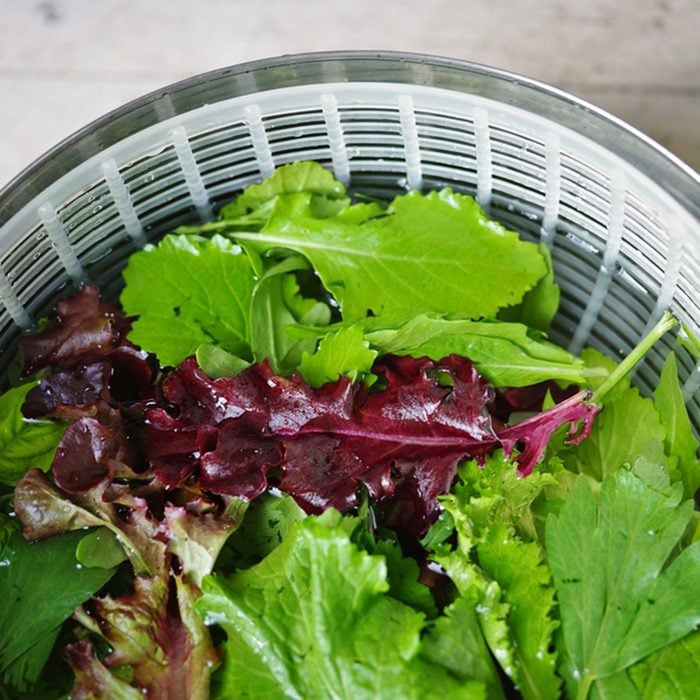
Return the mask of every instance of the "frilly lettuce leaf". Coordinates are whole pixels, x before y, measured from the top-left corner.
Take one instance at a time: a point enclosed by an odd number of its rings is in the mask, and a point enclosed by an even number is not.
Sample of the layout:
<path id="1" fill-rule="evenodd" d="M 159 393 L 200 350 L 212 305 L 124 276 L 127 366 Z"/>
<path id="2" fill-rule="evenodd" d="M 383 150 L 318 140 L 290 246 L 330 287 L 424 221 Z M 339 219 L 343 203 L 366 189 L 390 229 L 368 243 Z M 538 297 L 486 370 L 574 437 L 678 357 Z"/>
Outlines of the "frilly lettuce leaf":
<path id="1" fill-rule="evenodd" d="M 197 608 L 207 623 L 221 625 L 227 634 L 224 660 L 218 680 L 218 697 L 242 696 L 299 698 L 333 696 L 361 698 L 392 697 L 410 698 L 463 697 L 484 697 L 482 684 L 454 678 L 447 670 L 420 657 L 420 633 L 424 623 L 423 615 L 387 595 L 388 585 L 383 557 L 370 555 L 354 546 L 344 529 L 312 517 L 297 523 L 286 539 L 258 565 L 225 579 L 218 577 L 206 577 Z"/>

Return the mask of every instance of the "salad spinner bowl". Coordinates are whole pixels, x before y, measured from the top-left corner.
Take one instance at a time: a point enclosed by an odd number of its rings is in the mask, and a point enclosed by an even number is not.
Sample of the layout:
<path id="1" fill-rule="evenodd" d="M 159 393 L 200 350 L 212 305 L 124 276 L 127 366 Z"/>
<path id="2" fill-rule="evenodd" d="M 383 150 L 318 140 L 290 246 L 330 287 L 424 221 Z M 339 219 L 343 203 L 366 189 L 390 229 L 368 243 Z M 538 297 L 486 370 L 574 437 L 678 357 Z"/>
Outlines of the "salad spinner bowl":
<path id="1" fill-rule="evenodd" d="M 188 79 L 134 101 L 83 128 L 30 166 L 0 193 L 0 370 L 5 386 L 20 336 L 85 281 L 98 285 L 107 299 L 116 300 L 121 287 L 121 271 L 131 253 L 180 225 L 207 220 L 242 188 L 271 174 L 278 164 L 313 159 L 330 168 L 350 190 L 387 199 L 404 190 L 448 187 L 474 196 L 492 218 L 550 248 L 562 302 L 549 337 L 576 353 L 588 344 L 614 357 L 623 357 L 669 308 L 688 332 L 698 334 L 700 319 L 700 179 L 690 168 L 625 124 L 574 97 L 531 80 L 476 64 L 412 54 L 356 52 L 338 52 L 284 57 L 230 67 Z M 667 335 L 636 369 L 635 382 L 644 393 L 654 388 L 665 356 L 672 347 L 678 354 L 680 377 L 693 425 L 700 429 L 700 368 L 693 354 Z"/>

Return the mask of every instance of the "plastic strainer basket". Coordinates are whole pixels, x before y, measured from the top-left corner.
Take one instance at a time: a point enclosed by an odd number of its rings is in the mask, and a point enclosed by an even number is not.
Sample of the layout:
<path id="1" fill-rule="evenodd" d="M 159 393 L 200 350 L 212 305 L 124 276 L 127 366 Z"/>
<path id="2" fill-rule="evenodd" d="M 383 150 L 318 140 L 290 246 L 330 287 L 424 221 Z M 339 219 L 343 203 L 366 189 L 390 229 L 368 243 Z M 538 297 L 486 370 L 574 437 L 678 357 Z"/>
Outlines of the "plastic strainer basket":
<path id="1" fill-rule="evenodd" d="M 121 271 L 130 252 L 179 225 L 205 219 L 243 187 L 271 173 L 277 164 L 312 158 L 330 167 L 353 190 L 388 197 L 405 188 L 451 187 L 474 195 L 493 217 L 532 240 L 543 240 L 551 249 L 563 300 L 550 337 L 576 352 L 588 344 L 614 356 L 625 355 L 668 307 L 697 334 L 700 317 L 700 179 L 691 170 L 631 128 L 575 98 L 535 82 L 478 65 L 418 55 L 353 52 L 293 56 L 242 65 L 195 77 L 133 102 L 86 127 L 35 163 L 0 194 L 0 372 L 5 375 L 20 335 L 74 287 L 88 280 L 99 285 L 109 299 L 118 297 Z M 700 428 L 700 369 L 689 352 L 679 351 L 681 379 L 695 427 Z M 634 377 L 643 392 L 652 390 L 665 355 L 676 342 L 667 336 L 648 356 Z"/>

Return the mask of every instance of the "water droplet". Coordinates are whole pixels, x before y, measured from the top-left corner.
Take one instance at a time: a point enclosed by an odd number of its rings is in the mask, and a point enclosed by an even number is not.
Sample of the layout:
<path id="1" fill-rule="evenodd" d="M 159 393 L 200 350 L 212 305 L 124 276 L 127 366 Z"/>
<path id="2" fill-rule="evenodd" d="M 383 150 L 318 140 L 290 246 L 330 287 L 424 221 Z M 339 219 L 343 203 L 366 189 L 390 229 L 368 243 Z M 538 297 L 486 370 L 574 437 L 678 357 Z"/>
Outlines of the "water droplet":
<path id="1" fill-rule="evenodd" d="M 102 210 L 102 205 L 97 205 L 93 208 L 92 212 L 93 214 L 97 214 L 98 212 Z"/>
<path id="2" fill-rule="evenodd" d="M 83 569 L 83 565 L 79 563 L 76 563 L 75 567 L 77 570 L 81 570 Z"/>
<path id="3" fill-rule="evenodd" d="M 153 182 L 155 179 L 155 175 L 152 173 L 148 173 L 144 178 L 144 182 L 147 183 Z"/>

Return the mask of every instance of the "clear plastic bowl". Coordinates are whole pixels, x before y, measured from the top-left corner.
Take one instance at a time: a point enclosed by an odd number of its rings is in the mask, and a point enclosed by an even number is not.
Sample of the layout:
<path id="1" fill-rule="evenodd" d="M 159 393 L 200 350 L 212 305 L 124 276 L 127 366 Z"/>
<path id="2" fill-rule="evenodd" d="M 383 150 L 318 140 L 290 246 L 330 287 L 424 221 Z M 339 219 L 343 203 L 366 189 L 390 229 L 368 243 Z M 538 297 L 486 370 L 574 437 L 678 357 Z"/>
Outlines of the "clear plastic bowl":
<path id="1" fill-rule="evenodd" d="M 330 167 L 351 189 L 387 197 L 405 188 L 431 189 L 446 186 L 474 195 L 493 217 L 532 240 L 541 240 L 550 247 L 563 300 L 550 337 L 576 352 L 588 344 L 616 357 L 626 354 L 667 308 L 697 334 L 700 315 L 700 178 L 692 170 L 638 132 L 583 101 L 532 80 L 475 64 L 414 54 L 355 52 L 335 52 L 284 57 L 231 67 L 188 79 L 132 102 L 84 128 L 38 160 L 0 192 L 0 364 L 3 376 L 14 355 L 18 337 L 65 295 L 87 280 L 100 286 L 108 298 L 117 298 L 127 255 L 179 225 L 207 218 L 243 187 L 271 173 L 275 165 L 312 158 Z M 681 378 L 695 428 L 700 428 L 700 368 L 689 352 L 678 350 Z M 648 356 L 635 375 L 636 384 L 647 393 L 655 385 L 664 356 L 676 343 L 667 336 Z"/>

